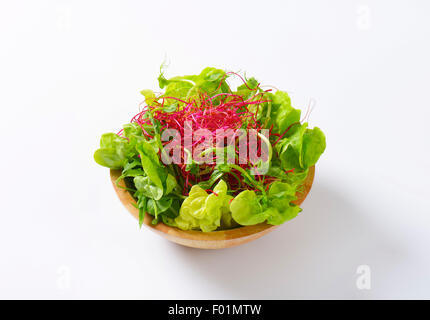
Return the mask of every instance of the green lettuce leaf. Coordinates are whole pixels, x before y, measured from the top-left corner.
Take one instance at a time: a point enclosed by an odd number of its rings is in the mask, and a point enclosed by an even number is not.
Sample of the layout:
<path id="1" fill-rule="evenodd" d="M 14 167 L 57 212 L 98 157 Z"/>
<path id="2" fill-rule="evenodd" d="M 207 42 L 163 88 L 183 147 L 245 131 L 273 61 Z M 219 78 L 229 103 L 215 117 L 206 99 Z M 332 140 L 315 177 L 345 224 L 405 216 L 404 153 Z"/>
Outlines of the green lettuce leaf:
<path id="1" fill-rule="evenodd" d="M 148 176 L 138 176 L 134 177 L 134 183 L 136 188 L 139 192 L 141 194 L 148 198 L 149 198 L 156 200 L 160 200 L 163 195 L 163 188 L 161 188 L 154 183 L 152 181 Z"/>
<path id="2" fill-rule="evenodd" d="M 294 128 L 292 135 L 288 137 L 281 140 L 276 146 L 282 166 L 283 170 L 289 170 L 297 168 L 302 168 L 302 156 L 303 136 L 305 131 L 307 127 L 307 123 L 302 125 Z"/>
<path id="3" fill-rule="evenodd" d="M 241 225 L 253 225 L 264 222 L 267 218 L 267 214 L 263 211 L 263 207 L 262 207 L 258 198 L 254 191 L 245 190 L 235 197 L 233 201 L 231 202 L 230 207 L 232 217 L 235 221 Z"/>
<path id="4" fill-rule="evenodd" d="M 304 123 L 303 125 L 295 127 L 290 136 L 283 139 L 276 145 L 276 149 L 280 158 L 283 170 L 289 170 L 294 169 L 305 170 L 314 165 L 326 148 L 326 144 L 325 137 L 322 131 L 317 126 L 313 129 L 307 129 L 308 124 Z"/>
<path id="5" fill-rule="evenodd" d="M 188 197 L 184 200 L 180 209 L 179 215 L 175 220 L 176 225 L 181 229 L 186 230 L 196 230 L 200 229 L 204 232 L 208 232 L 216 230 L 220 225 L 223 207 L 228 205 L 229 198 L 227 196 L 227 184 L 222 180 L 215 186 L 212 194 L 209 194 L 198 185 L 194 185 L 191 189 Z"/>
<path id="6" fill-rule="evenodd" d="M 221 208 L 221 218 L 220 225 L 221 229 L 229 229 L 238 226 L 238 224 L 232 217 L 232 215 L 230 209 L 230 201 L 233 200 L 233 196 L 227 195 L 224 202 L 222 207 Z"/>
<path id="7" fill-rule="evenodd" d="M 316 164 L 319 159 L 321 155 L 325 150 L 326 146 L 326 139 L 324 133 L 317 127 L 315 127 L 311 130 L 306 130 L 303 137 L 302 158 L 302 162 L 303 168 L 308 168 Z"/>
<path id="8" fill-rule="evenodd" d="M 266 93 L 264 97 L 265 100 L 269 100 L 269 102 L 264 103 L 262 108 L 259 109 L 259 113 L 257 117 L 264 125 L 266 128 L 270 128 L 273 124 L 272 132 L 281 134 L 296 122 L 297 124 L 300 120 L 301 111 L 292 107 L 290 98 L 287 92 L 281 91 L 277 91 L 274 93 Z"/>
<path id="9" fill-rule="evenodd" d="M 198 75 L 175 76 L 169 79 L 165 78 L 163 70 L 158 78 L 159 85 L 161 89 L 165 89 L 164 97 L 174 97 L 184 99 L 188 98 L 201 92 L 205 92 L 211 94 L 211 95 L 222 92 L 229 92 L 230 89 L 225 81 L 227 76 L 224 70 L 208 67 L 207 67 Z"/>
<path id="10" fill-rule="evenodd" d="M 118 136 L 117 134 L 113 133 L 107 133 L 102 135 L 100 143 L 100 148 L 94 152 L 94 157 L 95 161 L 100 165 L 113 169 L 119 169 L 123 167 L 127 162 L 128 158 L 134 156 L 133 148 L 129 145 L 127 140 Z"/>
<path id="11" fill-rule="evenodd" d="M 296 195 L 296 188 L 288 183 L 275 182 L 270 185 L 268 196 L 269 202 L 269 206 L 265 213 L 266 213 L 267 217 L 267 223 L 275 225 L 281 224 L 296 217 L 301 210 L 302 209 L 291 202 L 297 199 Z"/>
<path id="12" fill-rule="evenodd" d="M 171 198 L 164 197 L 160 200 L 148 199 L 147 206 L 147 212 L 152 215 L 157 219 L 159 214 L 166 212 L 171 206 L 172 204 L 173 199 Z"/>
<path id="13" fill-rule="evenodd" d="M 158 155 L 155 151 L 153 146 L 149 142 L 143 141 L 136 148 L 139 153 L 141 159 L 142 167 L 146 174 L 153 184 L 159 188 L 159 189 L 163 190 L 164 186 L 163 185 L 167 177 L 167 172 L 165 168 L 160 163 Z"/>
<path id="14" fill-rule="evenodd" d="M 301 209 L 292 203 L 292 201 L 296 200 L 296 188 L 287 183 L 275 182 L 271 184 L 266 200 L 266 204 L 262 205 L 265 196 L 257 196 L 254 191 L 245 190 L 235 197 L 230 206 L 232 218 L 241 225 L 255 225 L 266 221 L 269 224 L 278 225 L 297 216 Z"/>

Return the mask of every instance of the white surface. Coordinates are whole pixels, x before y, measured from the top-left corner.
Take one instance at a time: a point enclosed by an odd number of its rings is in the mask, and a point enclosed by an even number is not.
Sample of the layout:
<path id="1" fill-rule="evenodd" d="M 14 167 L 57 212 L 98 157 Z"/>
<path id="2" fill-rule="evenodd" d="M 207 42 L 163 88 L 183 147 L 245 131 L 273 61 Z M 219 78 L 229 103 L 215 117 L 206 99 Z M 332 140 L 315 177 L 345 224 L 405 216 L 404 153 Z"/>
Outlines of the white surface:
<path id="1" fill-rule="evenodd" d="M 202 1 L 142 2 L 120 1 L 2 1 L 0 5 L 0 95 L 2 139 L 2 165 L 0 240 L 0 298 L 226 298 L 430 298 L 429 136 L 428 132 L 429 110 L 430 3 L 424 1 Z M 166 55 L 171 62 L 168 75 L 194 73 L 209 65 L 234 70 L 245 70 L 263 82 L 316 99 L 317 104 L 309 122 L 325 130 L 328 146 L 318 165 L 315 183 L 302 215 L 261 239 L 243 246 L 219 251 L 201 251 L 173 245 L 145 229 L 140 231 L 137 223 L 123 208 L 111 187 L 107 170 L 95 164 L 91 157 L 102 133 L 116 130 L 137 112 L 141 88 L 156 88 L 159 66 Z M 371 271 L 371 290 L 358 290 L 356 268 L 367 264 Z"/>

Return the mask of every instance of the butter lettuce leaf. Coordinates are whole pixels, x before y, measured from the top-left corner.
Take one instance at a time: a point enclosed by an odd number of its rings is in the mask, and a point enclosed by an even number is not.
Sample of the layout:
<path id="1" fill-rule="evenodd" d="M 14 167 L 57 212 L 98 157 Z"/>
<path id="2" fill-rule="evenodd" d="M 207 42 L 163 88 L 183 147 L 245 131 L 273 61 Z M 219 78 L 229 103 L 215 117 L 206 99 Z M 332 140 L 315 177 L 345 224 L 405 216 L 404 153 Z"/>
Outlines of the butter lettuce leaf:
<path id="1" fill-rule="evenodd" d="M 162 69 L 158 80 L 160 89 L 165 89 L 165 93 L 161 96 L 169 97 L 173 97 L 182 99 L 186 99 L 202 92 L 208 93 L 212 95 L 223 92 L 228 92 L 231 90 L 225 80 L 227 77 L 226 71 L 211 67 L 204 68 L 199 75 L 194 75 L 178 76 L 167 79 L 164 75 L 164 73 Z M 145 95 L 145 99 L 150 94 L 146 91 L 141 93 Z"/>
<path id="2" fill-rule="evenodd" d="M 196 230 L 200 229 L 205 232 L 213 231 L 220 227 L 222 214 L 223 207 L 228 206 L 229 197 L 227 197 L 227 185 L 224 180 L 220 180 L 213 190 L 213 193 L 209 194 L 199 186 L 195 184 L 191 189 L 189 195 L 183 202 L 179 212 L 179 216 L 175 219 L 175 223 L 180 229 L 187 230 Z"/>
<path id="3" fill-rule="evenodd" d="M 267 219 L 267 223 L 275 225 L 281 224 L 296 217 L 301 210 L 302 209 L 291 202 L 297 199 L 296 195 L 296 187 L 287 183 L 275 182 L 271 184 L 268 192 L 269 206 L 268 210 L 266 211 Z"/>
<path id="4" fill-rule="evenodd" d="M 113 169 L 118 169 L 122 168 L 126 164 L 128 159 L 134 156 L 135 152 L 126 139 L 120 137 L 114 133 L 107 133 L 102 135 L 100 142 L 100 148 L 95 151 L 94 156 L 94 160 L 100 165 Z"/>
<path id="5" fill-rule="evenodd" d="M 267 218 L 267 214 L 264 212 L 259 200 L 255 192 L 249 190 L 245 190 L 235 197 L 233 201 L 231 202 L 230 207 L 232 218 L 238 223 L 242 225 L 252 225 L 264 222 Z"/>
<path id="6" fill-rule="evenodd" d="M 271 184 L 266 200 L 264 196 L 257 196 L 254 191 L 247 190 L 243 191 L 233 199 L 230 205 L 231 214 L 234 220 L 241 225 L 253 225 L 265 222 L 274 225 L 278 225 L 297 216 L 301 209 L 292 203 L 292 201 L 296 200 L 296 188 L 288 183 L 275 182 Z"/>
<path id="7" fill-rule="evenodd" d="M 287 92 L 281 91 L 277 91 L 274 93 L 264 93 L 264 100 L 268 101 L 263 104 L 261 108 L 258 109 L 258 113 L 257 118 L 263 123 L 266 128 L 270 128 L 273 124 L 272 132 L 280 134 L 284 133 L 287 129 L 295 123 L 299 123 L 300 119 L 301 111 L 292 107 L 290 98 Z"/>
<path id="8" fill-rule="evenodd" d="M 314 165 L 326 148 L 326 143 L 325 136 L 321 130 L 317 127 L 310 129 L 307 128 L 308 124 L 304 123 L 303 125 L 295 127 L 292 131 L 291 135 L 283 139 L 276 145 L 276 149 L 282 164 L 282 168 L 285 170 L 298 169 L 305 170 Z"/>
<path id="9" fill-rule="evenodd" d="M 309 129 L 305 131 L 303 138 L 302 157 L 302 168 L 308 168 L 316 164 L 319 159 L 321 155 L 325 150 L 326 146 L 326 139 L 324 133 L 317 127 L 315 127 L 311 130 Z"/>

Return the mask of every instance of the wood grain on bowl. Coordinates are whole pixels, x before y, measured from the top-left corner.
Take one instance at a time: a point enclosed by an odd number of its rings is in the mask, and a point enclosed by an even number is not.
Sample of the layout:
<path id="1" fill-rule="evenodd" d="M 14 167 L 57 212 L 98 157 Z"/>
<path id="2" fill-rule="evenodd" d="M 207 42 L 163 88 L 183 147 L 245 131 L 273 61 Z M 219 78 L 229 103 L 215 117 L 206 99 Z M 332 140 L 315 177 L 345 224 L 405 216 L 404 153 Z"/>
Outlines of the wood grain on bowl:
<path id="1" fill-rule="evenodd" d="M 259 238 L 264 235 L 274 230 L 277 226 L 269 225 L 265 223 L 251 226 L 246 226 L 233 229 L 209 232 L 193 231 L 186 231 L 160 223 L 153 225 L 151 224 L 153 217 L 145 213 L 144 224 L 150 229 L 170 241 L 189 247 L 205 249 L 220 249 L 240 245 Z M 116 181 L 121 174 L 121 170 L 110 170 L 111 181 L 116 192 L 121 202 L 136 219 L 140 219 L 138 210 L 134 205 L 136 202 L 129 192 L 124 189 L 125 185 L 123 180 L 119 182 L 119 187 L 116 185 Z M 299 205 L 304 201 L 310 190 L 313 182 L 315 171 L 314 166 L 309 169 L 309 173 L 303 185 L 304 187 L 302 192 L 297 193 L 298 198 L 294 203 Z"/>

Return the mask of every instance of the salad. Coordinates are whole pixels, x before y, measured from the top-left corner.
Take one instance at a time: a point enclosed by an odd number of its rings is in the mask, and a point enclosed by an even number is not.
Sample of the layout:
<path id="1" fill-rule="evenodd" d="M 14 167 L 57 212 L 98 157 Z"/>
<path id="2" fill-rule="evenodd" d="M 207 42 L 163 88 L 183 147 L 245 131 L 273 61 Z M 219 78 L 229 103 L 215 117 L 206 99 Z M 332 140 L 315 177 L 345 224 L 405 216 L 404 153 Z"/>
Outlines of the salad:
<path id="1" fill-rule="evenodd" d="M 287 92 L 264 87 L 254 78 L 247 78 L 235 73 L 208 67 L 199 74 L 166 78 L 162 67 L 158 80 L 161 91 L 141 90 L 144 99 L 139 112 L 117 133 L 106 133 L 102 135 L 99 149 L 94 152 L 94 160 L 102 166 L 122 171 L 117 181 L 124 180 L 126 188 L 136 200 L 135 206 L 139 209 L 139 224 L 142 225 L 145 212 L 153 216 L 152 224 L 162 223 L 185 230 L 196 230 L 208 232 L 264 223 L 278 225 L 297 216 L 302 209 L 293 203 L 311 167 L 315 165 L 326 147 L 325 136 L 318 127 L 311 128 L 301 117 L 301 111 L 292 107 L 290 98 Z M 234 78 L 242 84 L 233 89 L 228 82 Z"/>

